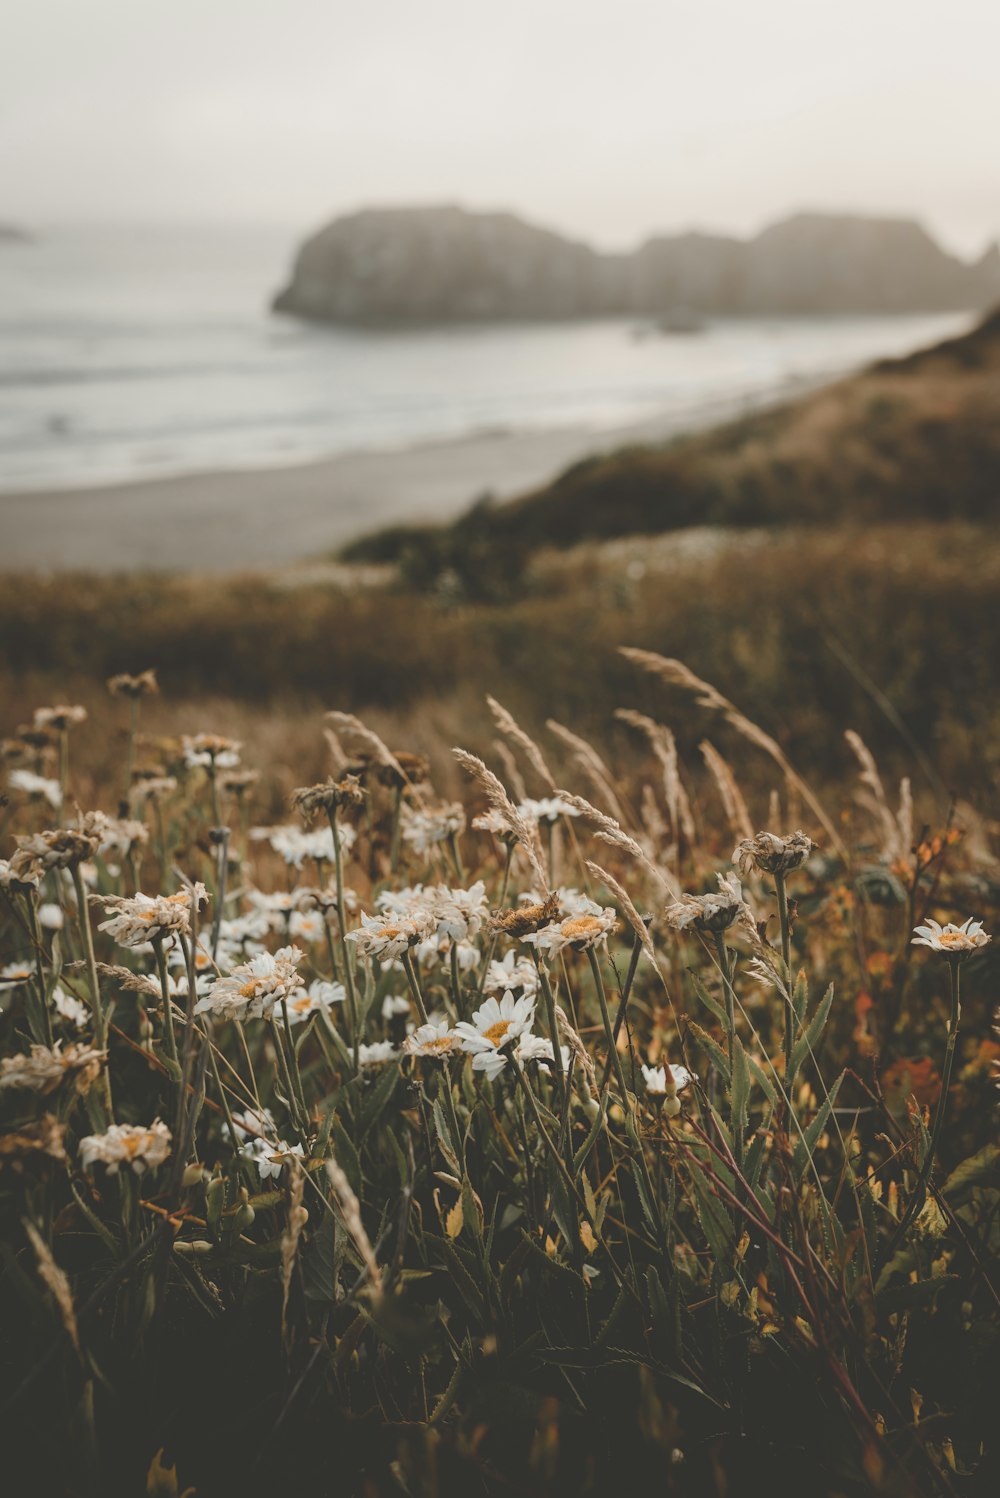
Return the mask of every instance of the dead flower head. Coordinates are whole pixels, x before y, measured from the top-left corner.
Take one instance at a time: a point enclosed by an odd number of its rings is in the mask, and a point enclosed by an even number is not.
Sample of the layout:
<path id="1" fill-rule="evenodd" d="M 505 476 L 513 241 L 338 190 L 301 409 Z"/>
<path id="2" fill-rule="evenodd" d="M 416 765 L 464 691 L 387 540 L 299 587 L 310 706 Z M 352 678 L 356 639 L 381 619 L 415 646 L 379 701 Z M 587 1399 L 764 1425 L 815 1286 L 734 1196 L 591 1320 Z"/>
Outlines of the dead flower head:
<path id="1" fill-rule="evenodd" d="M 58 705 L 50 708 L 37 708 L 33 715 L 33 727 L 39 731 L 49 730 L 64 731 L 86 720 L 88 715 L 86 708 L 80 705 Z"/>
<path id="2" fill-rule="evenodd" d="M 744 876 L 755 870 L 772 875 L 784 875 L 801 867 L 818 846 L 800 830 L 783 837 L 769 832 L 759 832 L 755 837 L 741 841 L 733 852 L 732 862 L 737 865 Z"/>
<path id="3" fill-rule="evenodd" d="M 148 669 L 136 675 L 121 672 L 107 679 L 106 685 L 110 695 L 124 697 L 132 700 L 158 693 L 159 689 L 154 669 Z"/>
<path id="4" fill-rule="evenodd" d="M 744 909 L 740 882 L 734 874 L 718 874 L 719 891 L 701 896 L 683 894 L 678 901 L 668 904 L 664 912 L 664 918 L 668 925 L 679 932 L 689 928 L 705 932 L 721 932 L 729 928 Z"/>
<path id="5" fill-rule="evenodd" d="M 9 1168 L 18 1173 L 22 1172 L 29 1163 L 48 1157 L 61 1162 L 67 1160 L 64 1145 L 65 1126 L 47 1111 L 37 1122 L 28 1124 L 10 1133 L 0 1136 L 0 1168 Z"/>
<path id="6" fill-rule="evenodd" d="M 16 877 L 31 881 L 34 876 L 41 876 L 53 869 L 72 869 L 91 858 L 99 844 L 99 839 L 91 833 L 82 830 L 58 829 L 26 835 L 19 838 L 17 848 L 10 862 L 10 867 Z"/>
<path id="7" fill-rule="evenodd" d="M 551 923 L 559 913 L 560 907 L 558 893 L 553 893 L 542 903 L 522 905 L 515 908 L 497 911 L 491 919 L 492 928 L 496 931 L 516 939 L 522 939 L 528 935 Z"/>
<path id="8" fill-rule="evenodd" d="M 330 780 L 308 787 L 300 787 L 293 792 L 290 805 L 306 820 L 311 820 L 319 810 L 331 811 L 356 807 L 362 804 L 367 793 L 356 775 L 349 774 L 339 781 Z"/>
<path id="9" fill-rule="evenodd" d="M 53 1092 L 65 1081 L 71 1081 L 76 1092 L 82 1095 L 86 1093 L 96 1079 L 106 1059 L 107 1052 L 80 1044 L 70 1044 L 63 1049 L 58 1041 L 52 1049 L 41 1045 L 33 1045 L 29 1054 L 21 1054 L 0 1058 L 0 1091 L 8 1089 L 27 1089 L 47 1095 Z"/>

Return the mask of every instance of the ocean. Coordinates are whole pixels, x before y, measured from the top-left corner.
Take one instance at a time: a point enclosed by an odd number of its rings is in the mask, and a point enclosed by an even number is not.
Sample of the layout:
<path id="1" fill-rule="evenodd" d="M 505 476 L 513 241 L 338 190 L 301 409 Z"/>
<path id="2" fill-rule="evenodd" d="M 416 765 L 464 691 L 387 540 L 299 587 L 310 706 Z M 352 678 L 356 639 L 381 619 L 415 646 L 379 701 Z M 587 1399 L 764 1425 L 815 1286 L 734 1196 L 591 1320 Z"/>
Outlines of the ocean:
<path id="1" fill-rule="evenodd" d="M 348 452 L 391 449 L 476 433 L 580 428 L 599 433 L 663 416 L 673 429 L 844 373 L 877 357 L 903 353 L 972 325 L 971 315 L 714 320 L 698 335 L 662 335 L 631 322 L 611 319 L 574 324 L 484 326 L 418 331 L 359 331 L 310 326 L 269 314 L 268 302 L 287 276 L 297 235 L 273 229 L 104 229 L 46 231 L 31 243 L 0 242 L 0 491 L 72 488 L 172 474 L 286 465 Z"/>

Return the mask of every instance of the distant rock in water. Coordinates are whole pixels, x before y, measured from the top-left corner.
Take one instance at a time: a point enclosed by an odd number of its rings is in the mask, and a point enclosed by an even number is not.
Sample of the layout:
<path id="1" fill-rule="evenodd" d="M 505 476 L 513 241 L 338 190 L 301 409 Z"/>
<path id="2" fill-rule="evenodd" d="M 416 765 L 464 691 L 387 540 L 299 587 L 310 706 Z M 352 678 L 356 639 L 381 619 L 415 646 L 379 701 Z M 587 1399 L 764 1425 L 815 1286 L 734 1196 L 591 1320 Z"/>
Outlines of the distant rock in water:
<path id="1" fill-rule="evenodd" d="M 916 221 L 814 213 L 799 214 L 772 225 L 750 240 L 703 233 L 653 237 L 631 254 L 606 254 L 505 213 L 474 213 L 455 206 L 364 210 L 335 220 L 306 241 L 298 253 L 290 283 L 273 301 L 274 310 L 311 320 L 359 325 L 428 325 L 459 322 L 567 320 L 610 315 L 633 315 L 662 319 L 681 306 L 694 317 L 713 315 L 921 312 L 983 309 L 1000 299 L 1000 251 L 994 244 L 979 261 L 967 263 L 945 252 Z"/>

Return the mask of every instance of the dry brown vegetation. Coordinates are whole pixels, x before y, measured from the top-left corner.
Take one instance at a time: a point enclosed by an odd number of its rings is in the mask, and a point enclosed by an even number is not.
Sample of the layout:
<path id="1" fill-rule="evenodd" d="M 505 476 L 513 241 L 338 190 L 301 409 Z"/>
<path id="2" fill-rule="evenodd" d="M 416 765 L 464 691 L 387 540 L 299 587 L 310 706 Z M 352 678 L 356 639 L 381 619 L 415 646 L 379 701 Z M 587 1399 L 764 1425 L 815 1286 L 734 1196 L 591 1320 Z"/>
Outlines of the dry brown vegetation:
<path id="1" fill-rule="evenodd" d="M 38 700 L 99 700 L 107 675 L 156 663 L 169 701 L 171 726 L 189 729 L 208 723 L 247 740 L 271 763 L 318 754 L 315 709 L 332 706 L 366 713 L 391 741 L 411 743 L 438 761 L 457 738 L 482 749 L 493 733 L 482 699 L 486 684 L 534 729 L 551 716 L 586 734 L 611 735 L 617 753 L 627 753 L 633 737 L 611 720 L 634 676 L 616 648 L 628 643 L 681 657 L 765 725 L 793 757 L 812 764 L 821 780 L 838 782 L 851 765 L 836 725 L 857 727 L 894 774 L 921 750 L 938 766 L 937 800 L 954 795 L 995 810 L 1000 737 L 992 677 L 999 650 L 1000 545 L 988 528 L 956 524 L 771 532 L 698 533 L 586 545 L 571 553 L 540 553 L 523 596 L 505 603 L 455 604 L 405 588 L 398 581 L 357 589 L 310 575 L 300 588 L 262 576 L 220 580 L 149 578 L 20 580 L 0 597 L 0 640 L 7 721 L 23 718 Z M 695 761 L 703 727 L 683 699 L 663 688 L 657 711 L 675 729 L 684 759 Z M 104 740 L 85 729 L 79 751 L 99 776 L 106 759 Z M 741 772 L 754 780 L 759 768 L 740 748 Z M 153 708 L 146 725 L 155 732 L 166 709 Z"/>

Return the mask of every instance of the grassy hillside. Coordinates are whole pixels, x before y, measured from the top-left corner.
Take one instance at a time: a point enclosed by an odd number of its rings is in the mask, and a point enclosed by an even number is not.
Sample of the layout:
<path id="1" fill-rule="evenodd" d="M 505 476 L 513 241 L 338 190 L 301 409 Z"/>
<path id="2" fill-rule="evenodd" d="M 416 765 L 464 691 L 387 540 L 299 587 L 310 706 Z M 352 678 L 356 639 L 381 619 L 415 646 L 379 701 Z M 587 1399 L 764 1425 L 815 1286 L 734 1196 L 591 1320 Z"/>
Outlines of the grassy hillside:
<path id="1" fill-rule="evenodd" d="M 1000 650 L 1000 543 L 990 527 L 956 524 L 709 532 L 588 544 L 571 551 L 535 553 L 522 595 L 507 602 L 453 603 L 389 581 L 351 588 L 338 572 L 290 590 L 287 576 L 219 579 L 41 579 L 0 590 L 0 687 L 9 720 L 45 700 L 100 700 L 107 675 L 156 664 L 165 690 L 164 710 L 187 731 L 209 726 L 255 742 L 298 738 L 300 723 L 318 746 L 314 709 L 336 707 L 371 715 L 390 742 L 413 741 L 440 760 L 457 740 L 485 749 L 492 733 L 483 698 L 490 689 L 536 732 L 550 716 L 600 740 L 616 733 L 621 754 L 630 735 L 611 720 L 635 683 L 616 647 L 628 643 L 682 658 L 776 736 L 790 753 L 837 781 L 852 764 L 841 737 L 844 727 L 857 727 L 893 771 L 913 758 L 907 735 L 939 763 L 949 792 L 995 806 L 1000 754 L 1000 714 L 991 681 Z M 674 726 L 684 755 L 695 764 L 706 718 L 681 694 L 644 685 L 644 709 Z M 740 754 L 744 778 L 771 772 L 722 734 L 720 748 Z"/>
<path id="2" fill-rule="evenodd" d="M 887 361 L 796 401 L 666 445 L 630 448 L 580 461 L 551 484 L 500 507 L 478 506 L 450 527 L 394 528 L 354 544 L 345 555 L 355 559 L 398 559 L 422 586 L 451 574 L 472 591 L 485 566 L 488 586 L 501 589 L 538 545 L 565 547 L 584 539 L 659 532 L 697 525 L 754 526 L 912 521 L 919 518 L 985 520 L 1000 513 L 1000 311 L 973 332 L 907 358 Z"/>

